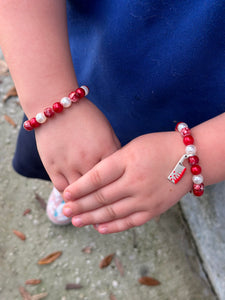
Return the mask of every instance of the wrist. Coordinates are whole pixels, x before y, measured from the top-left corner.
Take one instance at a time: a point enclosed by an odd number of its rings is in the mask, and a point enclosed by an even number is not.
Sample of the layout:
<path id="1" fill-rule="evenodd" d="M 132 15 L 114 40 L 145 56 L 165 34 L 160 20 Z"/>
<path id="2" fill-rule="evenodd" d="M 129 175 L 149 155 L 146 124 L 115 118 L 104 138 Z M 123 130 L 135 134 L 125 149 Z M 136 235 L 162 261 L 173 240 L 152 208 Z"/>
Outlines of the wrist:
<path id="1" fill-rule="evenodd" d="M 83 98 L 88 95 L 89 91 L 88 87 L 86 86 L 80 86 L 82 87 L 76 89 L 72 91 L 66 96 L 62 97 L 59 101 L 55 102 L 50 106 L 46 107 L 40 112 L 37 113 L 36 116 L 31 118 L 24 122 L 23 127 L 28 131 L 30 131 L 41 126 L 43 124 L 49 119 L 51 119 L 56 115 L 60 113 L 65 109 L 70 108 L 73 103 L 77 103 Z"/>
<path id="2" fill-rule="evenodd" d="M 182 138 L 184 146 L 185 146 L 182 155 L 177 162 L 175 166 L 169 174 L 168 180 L 174 184 L 177 184 L 181 179 L 182 181 L 187 169 L 184 163 L 186 159 L 190 166 L 187 168 L 190 170 L 189 175 L 191 172 L 192 178 L 192 191 L 195 196 L 199 196 L 203 195 L 204 191 L 204 185 L 203 181 L 204 179 L 201 173 L 201 168 L 199 164 L 199 158 L 197 155 L 197 149 L 194 143 L 194 139 L 192 133 L 187 124 L 181 122 L 176 125 L 176 130 Z"/>
<path id="3" fill-rule="evenodd" d="M 216 117 L 193 128 L 193 135 L 196 136 L 196 146 L 198 149 L 199 156 L 201 160 L 202 172 L 204 177 L 204 181 L 205 185 L 209 185 L 217 183 L 225 180 L 225 134 L 224 130 L 225 118 L 225 114 L 222 114 Z"/>
<path id="4" fill-rule="evenodd" d="M 64 86 L 58 86 L 52 85 L 46 86 L 43 90 L 37 87 L 36 89 L 31 89 L 36 92 L 26 93 L 28 92 L 19 94 L 19 96 L 20 102 L 24 112 L 27 116 L 29 119 L 35 116 L 38 112 L 42 111 L 47 107 L 52 106 L 53 103 L 58 101 L 69 94 L 72 91 L 78 88 L 78 84 L 77 84 L 76 80 Z"/>

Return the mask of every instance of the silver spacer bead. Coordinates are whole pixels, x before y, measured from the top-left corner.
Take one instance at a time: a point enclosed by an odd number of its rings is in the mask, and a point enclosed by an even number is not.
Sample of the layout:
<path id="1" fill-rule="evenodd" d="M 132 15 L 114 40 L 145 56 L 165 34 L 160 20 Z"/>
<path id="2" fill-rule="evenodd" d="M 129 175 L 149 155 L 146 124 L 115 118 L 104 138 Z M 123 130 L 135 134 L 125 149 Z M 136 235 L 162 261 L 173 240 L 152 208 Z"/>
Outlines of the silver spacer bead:
<path id="1" fill-rule="evenodd" d="M 86 86 L 84 85 L 79 88 L 82 88 L 85 92 L 85 96 L 87 96 L 89 92 L 89 88 Z"/>

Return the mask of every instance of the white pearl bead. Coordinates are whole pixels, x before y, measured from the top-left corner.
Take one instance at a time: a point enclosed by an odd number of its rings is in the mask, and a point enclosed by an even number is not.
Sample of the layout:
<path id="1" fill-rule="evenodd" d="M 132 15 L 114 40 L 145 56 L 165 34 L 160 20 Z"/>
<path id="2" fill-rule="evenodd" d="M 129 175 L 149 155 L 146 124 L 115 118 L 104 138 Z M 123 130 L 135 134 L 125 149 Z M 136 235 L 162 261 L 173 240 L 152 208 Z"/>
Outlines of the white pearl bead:
<path id="1" fill-rule="evenodd" d="M 47 118 L 46 117 L 44 114 L 45 113 L 38 113 L 36 116 L 36 121 L 41 124 L 45 122 Z"/>
<path id="2" fill-rule="evenodd" d="M 199 175 L 194 175 L 192 178 L 194 184 L 199 184 L 203 183 L 203 177 L 200 173 Z"/>
<path id="3" fill-rule="evenodd" d="M 72 103 L 70 99 L 71 98 L 65 97 L 61 99 L 60 102 L 63 106 L 65 108 L 66 108 L 70 107 Z"/>
<path id="4" fill-rule="evenodd" d="M 88 87 L 83 85 L 84 86 L 79 87 L 82 88 L 85 92 L 85 96 L 87 96 L 89 92 L 89 88 Z"/>
<path id="5" fill-rule="evenodd" d="M 187 154 L 195 155 L 196 153 L 196 147 L 193 145 L 188 145 L 188 147 L 187 145 L 185 149 L 186 153 Z"/>
<path id="6" fill-rule="evenodd" d="M 178 123 L 177 129 L 180 133 L 182 129 L 187 128 L 188 128 L 188 125 L 185 123 L 180 123 L 179 125 Z"/>

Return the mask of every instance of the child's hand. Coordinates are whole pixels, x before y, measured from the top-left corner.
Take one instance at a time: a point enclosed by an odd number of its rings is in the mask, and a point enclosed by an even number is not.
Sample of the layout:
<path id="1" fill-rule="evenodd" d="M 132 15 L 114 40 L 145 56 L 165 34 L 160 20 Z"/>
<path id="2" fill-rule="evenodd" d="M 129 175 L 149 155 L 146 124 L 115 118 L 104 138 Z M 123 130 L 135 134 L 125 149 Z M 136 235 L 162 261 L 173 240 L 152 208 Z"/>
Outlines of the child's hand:
<path id="1" fill-rule="evenodd" d="M 66 187 L 89 170 L 100 161 L 107 156 L 111 154 L 119 148 L 120 144 L 111 126 L 107 120 L 97 107 L 88 100 L 84 98 L 77 104 L 72 104 L 72 106 L 45 123 L 44 125 L 37 129 L 35 133 L 37 142 L 38 150 L 43 163 L 54 185 L 62 193 Z"/>
<path id="2" fill-rule="evenodd" d="M 70 48 L 68 33 L 66 0 L 58 1 L 53 0 L 43 1 L 28 1 L 20 1 L 15 5 L 15 0 L 1 1 L 0 18 L 0 43 L 11 74 L 16 87 L 22 108 L 29 119 L 65 96 L 78 87 L 75 71 Z M 97 107 L 86 99 L 82 99 L 78 104 L 74 104 L 69 108 L 57 115 L 35 131 L 37 144 L 41 159 L 55 187 L 62 192 L 71 183 L 94 166 L 98 162 L 118 149 L 119 143 L 109 123 Z"/>
<path id="3" fill-rule="evenodd" d="M 177 162 L 185 152 L 185 148 L 179 135 L 173 131 L 166 133 L 158 133 L 145 135 L 135 139 L 127 145 L 99 163 L 95 167 L 82 177 L 64 190 L 64 198 L 68 202 L 64 207 L 64 213 L 68 216 L 73 216 L 72 221 L 74 226 L 82 226 L 92 224 L 101 233 L 113 233 L 123 231 L 135 226 L 142 225 L 152 218 L 163 213 L 181 199 L 181 197 L 191 190 L 192 183 L 191 174 L 187 169 L 186 173 L 180 182 L 176 186 L 168 181 L 167 177 Z M 72 211 L 69 215 L 69 207 Z"/>

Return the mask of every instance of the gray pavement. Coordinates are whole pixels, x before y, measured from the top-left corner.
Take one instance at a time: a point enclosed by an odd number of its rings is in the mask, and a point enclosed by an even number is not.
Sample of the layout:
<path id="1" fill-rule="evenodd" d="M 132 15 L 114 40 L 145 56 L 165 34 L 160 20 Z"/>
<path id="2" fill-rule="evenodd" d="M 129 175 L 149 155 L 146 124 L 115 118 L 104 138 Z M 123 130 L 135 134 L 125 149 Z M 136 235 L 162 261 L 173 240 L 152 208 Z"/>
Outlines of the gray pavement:
<path id="1" fill-rule="evenodd" d="M 50 183 L 21 177 L 13 171 L 11 164 L 18 131 L 22 117 L 22 111 L 15 97 L 3 103 L 2 98 L 6 92 L 13 84 L 10 76 L 0 76 L 0 205 L 1 209 L 0 226 L 0 300 L 6 300 L 23 299 L 19 292 L 19 287 L 23 285 L 30 294 L 49 293 L 44 299 L 57 300 L 83 299 L 94 300 L 102 299 L 133 300 L 206 300 L 223 299 L 224 277 L 224 260 L 222 256 L 224 244 L 223 223 L 219 223 L 219 229 L 213 218 L 218 218 L 218 212 L 211 213 L 211 207 L 201 208 L 202 202 L 207 201 L 214 197 L 213 187 L 203 200 L 184 199 L 181 206 L 177 205 L 164 214 L 158 222 L 153 220 L 142 226 L 125 232 L 106 236 L 102 236 L 89 226 L 78 230 L 70 225 L 62 227 L 51 224 L 39 203 L 35 198 L 35 193 L 39 194 L 46 202 L 52 187 Z M 121 276 L 115 260 L 105 269 L 99 269 L 99 263 L 104 257 L 114 252 L 124 268 L 124 276 Z M 55 251 L 62 251 L 62 255 L 50 265 L 37 265 L 38 260 Z M 162 283 L 156 287 L 140 285 L 137 279 L 144 275 L 150 276 L 158 280 Z M 43 280 L 40 284 L 35 286 L 25 285 L 25 280 L 36 278 Z M 65 286 L 69 283 L 81 284 L 82 288 L 74 290 L 66 290 Z M 27 236 L 24 242 L 13 234 L 13 230 L 19 230 Z M 213 248 L 220 262 L 214 268 L 212 264 Z M 11 117 L 17 125 L 16 129 L 4 119 L 5 114 Z M 88 245 L 92 247 L 91 253 L 85 253 L 81 250 Z M 223 202 L 223 188 L 217 201 Z M 23 217 L 23 211 L 31 208 L 31 212 Z M 207 213 L 213 214 L 209 220 Z M 205 226 L 204 219 L 209 226 Z M 204 248 L 207 242 L 208 248 Z"/>
<path id="2" fill-rule="evenodd" d="M 182 201 L 182 209 L 189 224 L 192 234 L 194 238 L 205 269 L 214 288 L 220 300 L 225 300 L 225 211 L 224 207 L 225 201 L 225 182 L 221 182 L 221 183 L 207 187 L 206 192 L 201 198 L 194 198 L 187 194 Z"/>

